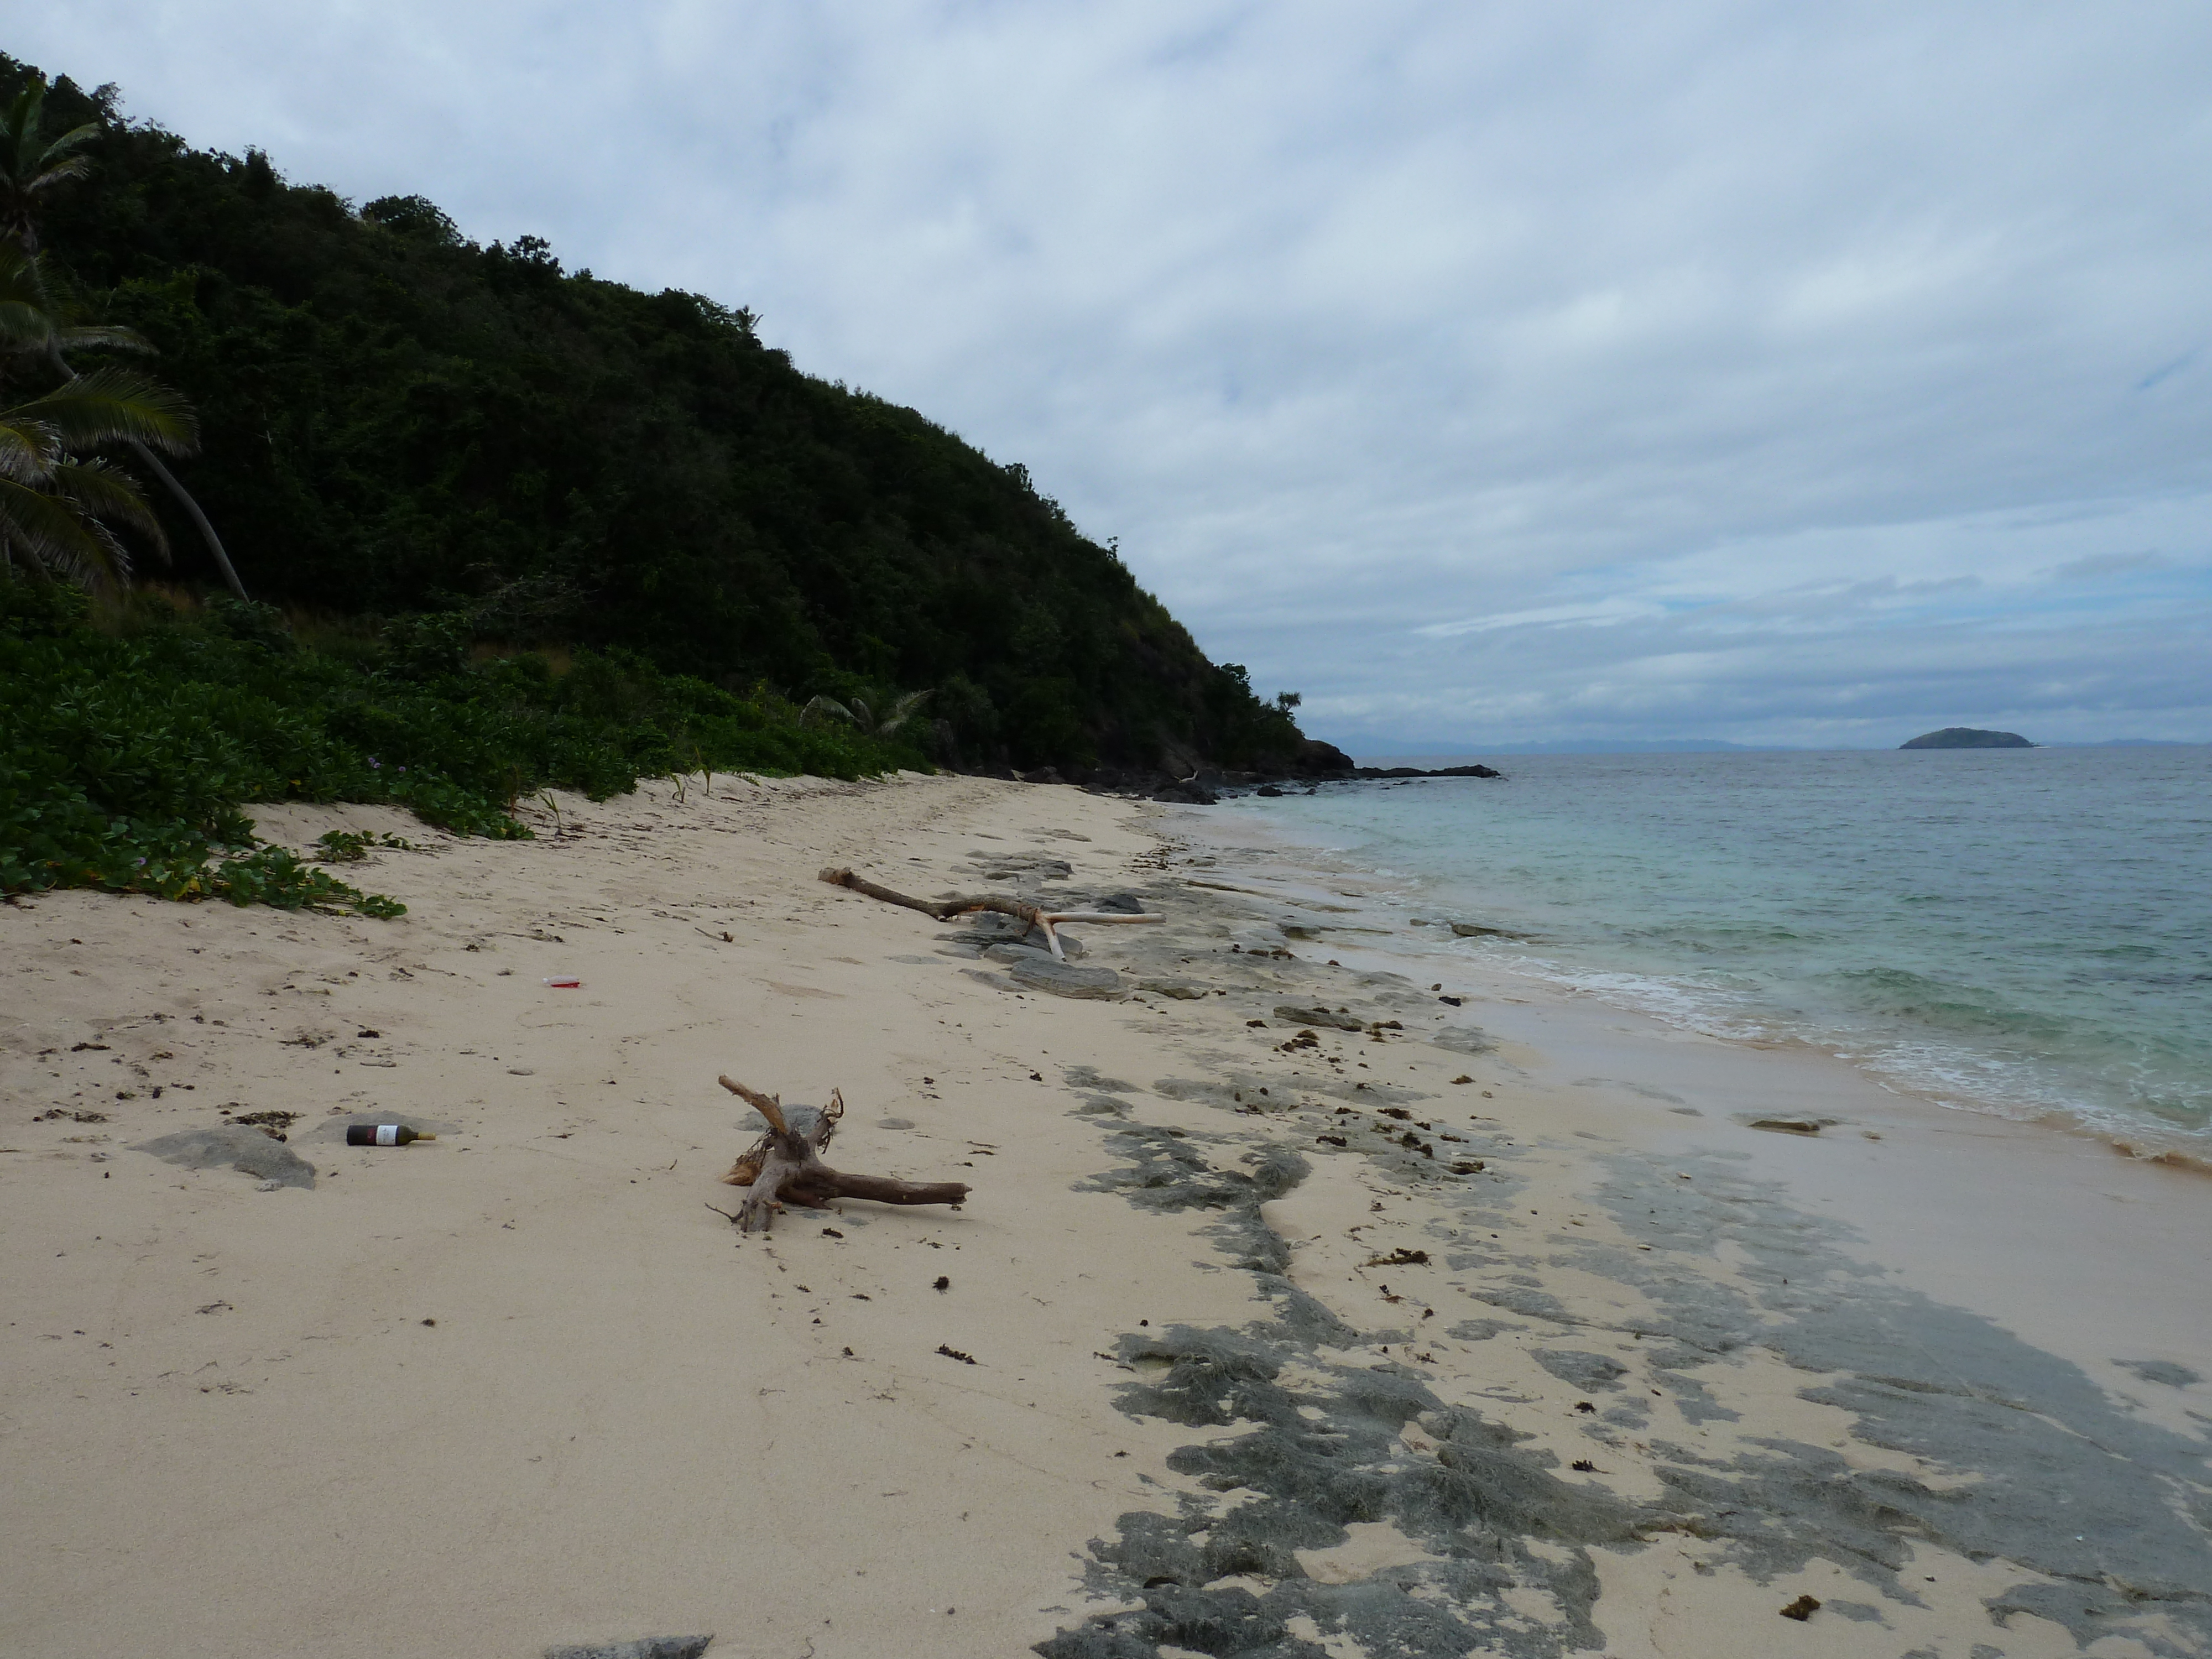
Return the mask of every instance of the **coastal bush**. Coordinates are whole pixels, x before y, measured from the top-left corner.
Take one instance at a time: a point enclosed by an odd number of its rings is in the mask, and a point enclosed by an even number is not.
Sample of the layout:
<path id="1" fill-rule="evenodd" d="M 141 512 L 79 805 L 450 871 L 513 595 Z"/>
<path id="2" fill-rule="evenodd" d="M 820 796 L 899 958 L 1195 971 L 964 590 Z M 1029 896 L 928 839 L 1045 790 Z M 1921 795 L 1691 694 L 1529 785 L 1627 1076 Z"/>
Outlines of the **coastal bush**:
<path id="1" fill-rule="evenodd" d="M 283 800 L 392 804 L 455 834 L 527 839 L 512 809 L 518 799 L 555 787 L 605 799 L 647 777 L 705 769 L 853 778 L 927 763 L 910 744 L 871 738 L 837 722 L 801 722 L 799 709 L 762 688 L 744 696 L 659 669 L 641 655 L 617 649 L 574 652 L 562 671 L 538 652 L 471 659 L 467 629 L 445 616 L 397 618 L 375 642 L 349 636 L 343 650 L 303 642 L 274 607 L 143 592 L 124 605 L 100 605 L 55 582 L 0 576 L 0 892 L 75 886 L 386 915 L 400 913 L 392 901 L 362 893 L 283 849 L 255 844 L 246 803 Z M 342 835 L 322 848 L 326 861 L 363 851 Z"/>

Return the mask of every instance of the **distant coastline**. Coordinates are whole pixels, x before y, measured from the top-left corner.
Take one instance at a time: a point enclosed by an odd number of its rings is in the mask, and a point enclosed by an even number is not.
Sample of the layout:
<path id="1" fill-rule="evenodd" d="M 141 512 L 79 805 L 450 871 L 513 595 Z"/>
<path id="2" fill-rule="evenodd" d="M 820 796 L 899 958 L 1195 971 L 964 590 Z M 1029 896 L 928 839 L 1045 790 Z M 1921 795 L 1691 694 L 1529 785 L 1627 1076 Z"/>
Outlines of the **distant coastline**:
<path id="1" fill-rule="evenodd" d="M 1417 742 L 1364 742 L 1340 737 L 1334 742 L 1364 766 L 1418 762 L 1491 760 L 1502 757 L 1535 755 L 1628 755 L 1716 753 L 1859 753 L 1894 752 L 1896 744 L 1807 745 L 1740 744 L 1716 739 L 1584 739 L 1495 744 Z M 2162 748 L 2205 747 L 2211 740 L 2162 739 L 2130 737 L 2079 741 L 2039 740 L 2032 746 L 2045 749 Z"/>

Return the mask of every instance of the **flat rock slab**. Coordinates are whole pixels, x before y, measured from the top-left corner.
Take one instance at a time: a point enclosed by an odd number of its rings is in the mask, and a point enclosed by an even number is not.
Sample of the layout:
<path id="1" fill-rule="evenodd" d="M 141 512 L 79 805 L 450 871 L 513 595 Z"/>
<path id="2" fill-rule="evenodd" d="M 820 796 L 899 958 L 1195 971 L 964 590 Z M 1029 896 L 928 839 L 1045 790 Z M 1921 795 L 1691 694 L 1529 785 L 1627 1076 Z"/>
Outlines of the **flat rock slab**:
<path id="1" fill-rule="evenodd" d="M 1190 981 L 1163 978 L 1153 978 L 1137 981 L 1136 987 L 1139 990 L 1176 1000 L 1198 1000 L 1205 998 L 1208 994 L 1207 988 Z"/>
<path id="2" fill-rule="evenodd" d="M 1433 1034 L 1428 1040 L 1434 1045 L 1452 1052 L 1472 1055 L 1492 1052 L 1497 1046 L 1495 1040 L 1478 1027 L 1449 1028 Z"/>
<path id="3" fill-rule="evenodd" d="M 195 1169 L 235 1169 L 267 1182 L 312 1190 L 316 1182 L 313 1167 L 289 1147 L 250 1126 L 221 1125 L 210 1127 L 189 1129 L 134 1145 L 129 1149 L 143 1152 L 182 1167 Z"/>
<path id="4" fill-rule="evenodd" d="M 1826 1117 L 1785 1117 L 1739 1113 L 1735 1117 L 1737 1121 L 1755 1129 L 1805 1136 L 1817 1136 L 1824 1127 L 1834 1127 L 1839 1121 Z"/>
<path id="5" fill-rule="evenodd" d="M 647 1638 L 635 1640 L 555 1646 L 544 1650 L 544 1659 L 700 1659 L 714 1639 L 712 1633 L 703 1636 Z"/>
<path id="6" fill-rule="evenodd" d="M 1127 994 L 1118 972 L 1109 968 L 1079 966 L 1060 963 L 1041 952 L 1015 952 L 1021 959 L 1010 963 L 1010 976 L 1023 987 L 1066 997 L 1097 1000 L 1119 1000 Z"/>
<path id="7" fill-rule="evenodd" d="M 371 1111 L 333 1115 L 295 1137 L 301 1141 L 343 1144 L 347 1129 L 351 1127 L 394 1124 L 409 1128 L 418 1134 L 447 1136 L 453 1133 L 453 1126 L 444 1121 L 427 1119 L 406 1113 Z"/>
<path id="8" fill-rule="evenodd" d="M 2201 1375 L 2190 1368 L 2174 1362 L 2160 1360 L 2129 1360 L 2115 1359 L 2112 1363 L 2132 1372 L 2141 1379 L 2179 1389 L 2190 1387 L 2204 1380 Z"/>
<path id="9" fill-rule="evenodd" d="M 1341 1013 L 1322 1007 L 1303 1007 L 1292 1005 L 1279 1005 L 1273 1009 L 1273 1018 L 1302 1025 L 1322 1026 L 1352 1031 L 1364 1030 L 1366 1021 L 1348 1013 Z"/>
<path id="10" fill-rule="evenodd" d="M 1030 854 L 992 854 L 973 851 L 969 854 L 986 879 L 1024 880 L 1048 880 L 1070 878 L 1073 869 L 1068 861 L 1044 855 Z"/>
<path id="11" fill-rule="evenodd" d="M 981 953 L 984 959 L 1004 963 L 1010 963 L 1029 957 L 1051 957 L 1049 948 L 1042 943 L 1041 934 L 1036 943 L 1003 941 L 988 945 Z M 1067 959 L 1079 958 L 1086 953 L 1082 943 L 1062 930 L 1060 935 L 1063 950 Z"/>

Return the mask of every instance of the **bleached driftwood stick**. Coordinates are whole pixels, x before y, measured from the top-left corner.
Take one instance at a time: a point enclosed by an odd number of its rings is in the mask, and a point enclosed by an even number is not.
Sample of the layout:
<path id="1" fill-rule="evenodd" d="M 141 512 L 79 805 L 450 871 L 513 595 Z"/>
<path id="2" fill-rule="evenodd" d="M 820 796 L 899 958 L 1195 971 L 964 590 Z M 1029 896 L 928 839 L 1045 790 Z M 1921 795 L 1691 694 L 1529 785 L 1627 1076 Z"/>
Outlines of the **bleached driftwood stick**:
<path id="1" fill-rule="evenodd" d="M 896 1205 L 961 1204 L 968 1198 L 969 1187 L 961 1182 L 917 1182 L 842 1172 L 828 1166 L 819 1157 L 844 1112 L 841 1092 L 833 1091 L 830 1105 L 823 1109 L 809 1133 L 800 1133 L 791 1127 L 777 1097 L 764 1095 L 724 1075 L 717 1079 L 725 1089 L 745 1100 L 770 1124 L 769 1133 L 739 1158 L 722 1181 L 750 1188 L 732 1219 L 742 1231 L 768 1231 L 773 1214 L 781 1203 L 819 1207 L 837 1198 L 856 1198 Z"/>
<path id="2" fill-rule="evenodd" d="M 914 909 L 941 921 L 970 912 L 988 910 L 1012 916 L 1042 931 L 1053 956 L 1066 960 L 1055 928 L 1066 923 L 1140 924 L 1164 922 L 1162 914 L 1089 911 L 1048 911 L 1011 897 L 996 895 L 956 896 L 943 901 L 923 901 L 874 884 L 846 867 L 830 867 L 819 872 L 818 879 L 884 902 Z"/>

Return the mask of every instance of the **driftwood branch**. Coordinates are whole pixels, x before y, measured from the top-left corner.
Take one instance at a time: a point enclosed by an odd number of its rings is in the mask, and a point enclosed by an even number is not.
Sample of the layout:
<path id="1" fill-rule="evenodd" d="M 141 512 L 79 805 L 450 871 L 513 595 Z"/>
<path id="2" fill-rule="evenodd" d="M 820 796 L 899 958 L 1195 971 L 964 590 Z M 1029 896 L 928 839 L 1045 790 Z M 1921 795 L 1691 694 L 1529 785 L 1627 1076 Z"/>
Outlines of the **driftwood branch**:
<path id="1" fill-rule="evenodd" d="M 943 922 L 976 911 L 991 911 L 1010 915 L 1043 933 L 1053 956 L 1065 961 L 1065 954 L 1055 930 L 1066 923 L 1141 924 L 1163 922 L 1166 918 L 1161 914 L 1090 911 L 1048 911 L 1012 897 L 998 895 L 956 896 L 942 901 L 927 901 L 904 895 L 867 880 L 845 866 L 822 869 L 817 878 L 884 902 L 914 909 Z"/>
<path id="2" fill-rule="evenodd" d="M 840 1091 L 833 1091 L 830 1101 L 804 1133 L 792 1125 L 777 1097 L 763 1094 L 724 1075 L 719 1084 L 751 1105 L 769 1123 L 769 1132 L 742 1155 L 722 1181 L 750 1189 L 732 1218 L 742 1231 L 767 1231 L 775 1209 L 788 1203 L 818 1208 L 838 1198 L 854 1198 L 898 1205 L 962 1204 L 968 1198 L 969 1187 L 961 1182 L 919 1182 L 839 1171 L 826 1164 L 820 1157 L 845 1109 Z"/>

